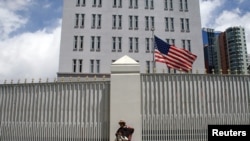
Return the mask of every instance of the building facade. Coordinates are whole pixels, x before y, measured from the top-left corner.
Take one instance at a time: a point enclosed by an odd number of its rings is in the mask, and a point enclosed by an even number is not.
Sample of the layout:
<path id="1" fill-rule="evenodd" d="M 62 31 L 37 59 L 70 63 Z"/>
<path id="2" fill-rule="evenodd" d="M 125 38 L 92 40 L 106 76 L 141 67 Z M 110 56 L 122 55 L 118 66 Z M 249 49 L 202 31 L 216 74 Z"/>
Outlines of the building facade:
<path id="1" fill-rule="evenodd" d="M 226 28 L 225 34 L 226 32 L 226 38 L 228 49 L 228 56 L 229 66 L 232 71 L 237 71 L 240 73 L 247 73 L 247 49 L 245 35 L 245 31 L 243 27 L 231 27 L 227 29 Z"/>
<path id="2" fill-rule="evenodd" d="M 202 32 L 203 34 L 203 44 L 205 56 L 205 65 L 208 73 L 221 73 L 226 74 L 230 72 L 231 73 L 237 73 L 246 74 L 247 72 L 247 51 L 245 35 L 245 31 L 243 27 L 238 26 L 236 27 L 230 27 L 223 32 L 216 32 L 212 29 L 207 28 L 203 28 Z"/>
<path id="3" fill-rule="evenodd" d="M 214 54 L 215 46 L 215 33 L 214 29 L 208 28 L 203 28 L 202 31 L 202 35 L 203 43 L 204 53 L 205 67 L 207 71 L 207 73 L 212 73 L 212 69 L 214 68 L 214 63 L 215 65 L 214 61 L 215 61 L 213 54 Z"/>
<path id="4" fill-rule="evenodd" d="M 199 6 L 199 0 L 113 0 L 106 1 L 102 0 L 64 0 L 60 53 L 58 77 L 71 76 L 78 76 L 96 74 L 110 74 L 110 64 L 122 56 L 129 55 L 141 64 L 140 72 L 144 73 L 146 72 L 150 73 L 154 71 L 153 66 L 153 35 L 155 35 L 169 43 L 177 46 L 178 47 L 187 49 L 198 56 L 193 65 L 193 71 L 197 71 L 204 72 L 204 56 L 202 48 L 200 11 Z M 156 63 L 156 72 L 169 72 L 169 70 L 164 63 Z"/>

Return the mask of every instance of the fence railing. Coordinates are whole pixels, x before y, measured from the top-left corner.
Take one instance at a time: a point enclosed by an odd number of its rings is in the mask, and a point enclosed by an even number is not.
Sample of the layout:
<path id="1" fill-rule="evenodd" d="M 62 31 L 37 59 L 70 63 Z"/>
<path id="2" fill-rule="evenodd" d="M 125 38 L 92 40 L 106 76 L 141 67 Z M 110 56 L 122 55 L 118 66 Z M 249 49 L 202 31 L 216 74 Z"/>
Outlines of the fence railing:
<path id="1" fill-rule="evenodd" d="M 101 140 L 105 141 L 109 139 L 109 97 L 110 85 L 108 81 L 102 81 L 100 82 L 68 82 L 46 83 L 12 84 L 6 84 L 0 85 L 0 137 L 4 140 L 33 140 L 31 141 L 40 140 L 60 140 L 60 138 L 71 139 L 76 139 Z"/>
<path id="2" fill-rule="evenodd" d="M 141 111 L 142 115 L 142 131 L 143 141 L 147 141 L 184 140 L 188 141 L 199 140 L 207 140 L 207 129 L 209 124 L 250 124 L 250 76 L 244 75 L 215 75 L 195 74 L 197 75 L 189 74 L 145 74 L 141 76 L 142 97 L 141 95 L 142 107 Z"/>
<path id="3" fill-rule="evenodd" d="M 185 140 L 189 141 L 196 140 L 207 140 L 207 124 L 250 124 L 250 76 L 248 75 L 186 74 L 165 74 L 141 74 L 141 101 L 142 140 L 145 141 Z M 106 141 L 110 140 L 110 81 L 103 80 L 101 81 L 60 81 L 40 83 L 6 83 L 0 85 L 0 136 L 2 140 L 18 140 L 22 141 L 29 140 L 68 140 L 95 140 Z"/>

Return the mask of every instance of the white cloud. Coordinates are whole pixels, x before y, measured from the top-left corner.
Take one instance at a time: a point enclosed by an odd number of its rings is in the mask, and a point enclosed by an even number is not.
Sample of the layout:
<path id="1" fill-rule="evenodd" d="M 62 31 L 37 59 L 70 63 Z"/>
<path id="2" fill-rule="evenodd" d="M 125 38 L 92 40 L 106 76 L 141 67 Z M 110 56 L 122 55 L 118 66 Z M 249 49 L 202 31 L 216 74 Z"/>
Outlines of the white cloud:
<path id="1" fill-rule="evenodd" d="M 225 0 L 200 0 L 200 5 L 201 19 L 202 25 L 203 27 L 207 27 L 211 26 L 212 22 L 213 24 L 214 18 L 215 18 L 217 13 L 216 14 L 216 9 L 217 9 L 224 4 Z"/>
<path id="2" fill-rule="evenodd" d="M 22 16 L 19 14 L 16 13 L 20 11 L 25 11 L 31 4 L 32 6 L 32 1 L 30 0 L 8 0 L 6 1 L 1 1 L 0 6 L 0 40 L 8 38 L 9 34 L 26 24 L 28 19 L 27 18 Z"/>
<path id="3" fill-rule="evenodd" d="M 9 81 L 12 79 L 17 82 L 17 79 L 21 79 L 23 82 L 25 78 L 30 80 L 33 78 L 38 80 L 40 78 L 44 79 L 48 78 L 52 79 L 56 77 L 56 74 L 58 70 L 59 54 L 60 39 L 61 29 L 61 22 L 59 25 L 48 33 L 46 31 L 47 29 L 37 31 L 33 33 L 24 33 L 18 36 L 4 40 L 0 41 L 0 82 L 1 84 L 5 79 Z"/>
<path id="4" fill-rule="evenodd" d="M 240 8 L 235 7 L 235 9 L 229 9 L 231 10 L 224 9 L 223 11 L 222 7 L 225 6 L 225 1 L 223 0 L 200 0 L 201 14 L 202 25 L 203 27 L 212 28 L 218 31 L 224 31 L 229 27 L 237 26 L 241 26 L 245 28 L 246 38 L 248 49 L 248 53 L 250 53 L 250 26 L 249 28 L 250 22 L 250 13 L 248 12 L 241 14 L 243 13 Z M 244 1 L 239 1 L 239 3 L 243 2 Z M 220 14 L 218 11 L 220 11 L 221 10 Z"/>

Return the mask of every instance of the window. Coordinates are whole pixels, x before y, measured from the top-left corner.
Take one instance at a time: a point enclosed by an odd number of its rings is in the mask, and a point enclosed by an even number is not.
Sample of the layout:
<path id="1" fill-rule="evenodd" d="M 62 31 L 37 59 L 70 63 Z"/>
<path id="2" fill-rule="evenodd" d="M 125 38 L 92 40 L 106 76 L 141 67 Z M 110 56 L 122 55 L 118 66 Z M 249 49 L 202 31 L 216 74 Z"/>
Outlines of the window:
<path id="1" fill-rule="evenodd" d="M 185 49 L 186 49 L 185 40 L 182 40 L 182 48 Z"/>
<path id="2" fill-rule="evenodd" d="M 83 49 L 83 36 L 80 36 L 80 51 L 84 50 Z"/>
<path id="3" fill-rule="evenodd" d="M 119 2 L 118 7 L 121 8 L 122 6 L 122 0 L 119 0 Z"/>
<path id="4" fill-rule="evenodd" d="M 85 6 L 86 4 L 86 0 L 82 0 L 82 6 Z"/>
<path id="5" fill-rule="evenodd" d="M 150 38 L 145 38 L 145 40 L 146 52 L 149 53 L 150 51 Z"/>
<path id="6" fill-rule="evenodd" d="M 185 19 L 186 21 L 186 32 L 189 32 L 190 31 L 189 24 L 189 19 Z"/>
<path id="7" fill-rule="evenodd" d="M 76 6 L 80 6 L 80 0 L 76 0 Z"/>
<path id="8" fill-rule="evenodd" d="M 112 28 L 115 29 L 116 27 L 116 15 L 111 16 L 113 17 L 113 23 Z"/>
<path id="9" fill-rule="evenodd" d="M 96 73 L 100 73 L 100 60 L 95 60 L 91 59 L 90 62 L 90 73 L 95 73 L 95 67 L 96 69 Z M 96 68 L 95 65 L 95 61 L 96 63 Z"/>
<path id="10" fill-rule="evenodd" d="M 122 48 L 122 37 L 112 37 L 112 45 L 113 43 L 112 48 L 112 52 L 115 52 L 118 48 L 118 52 L 121 52 Z"/>
<path id="11" fill-rule="evenodd" d="M 96 1 L 98 0 L 93 0 L 93 2 L 92 7 L 96 7 Z"/>
<path id="12" fill-rule="evenodd" d="M 187 47 L 190 52 L 191 52 L 191 40 L 187 40 Z"/>
<path id="13" fill-rule="evenodd" d="M 166 41 L 169 45 L 170 43 L 170 41 L 169 43 L 170 39 L 166 39 Z"/>
<path id="14" fill-rule="evenodd" d="M 113 47 L 112 48 L 112 52 L 116 51 L 116 37 L 112 37 Z"/>
<path id="15" fill-rule="evenodd" d="M 80 6 L 81 2 L 82 1 L 82 5 L 81 6 L 85 6 L 85 2 L 86 0 L 76 0 L 76 6 Z"/>
<path id="16" fill-rule="evenodd" d="M 129 0 L 129 8 L 132 8 L 133 6 L 133 0 Z"/>
<path id="17" fill-rule="evenodd" d="M 129 37 L 129 52 L 134 52 L 132 51 L 136 52 L 139 52 L 139 38 L 137 37 Z"/>
<path id="18" fill-rule="evenodd" d="M 77 60 L 79 61 L 79 71 L 81 74 L 82 70 L 82 59 Z"/>
<path id="19" fill-rule="evenodd" d="M 73 41 L 74 39 L 73 44 L 73 51 L 77 51 L 78 47 L 79 46 L 80 46 L 79 49 L 79 51 L 82 51 L 83 49 L 83 41 L 84 37 L 83 36 L 79 36 L 78 38 L 78 36 L 74 36 L 74 37 Z M 80 40 L 80 44 L 79 42 Z"/>
<path id="20" fill-rule="evenodd" d="M 129 19 L 129 28 L 131 31 L 134 27 L 134 30 L 138 30 L 139 26 L 139 22 L 138 24 L 139 20 L 138 22 L 138 16 L 131 16 L 130 14 Z M 133 25 L 133 23 L 134 23 L 134 24 Z"/>
<path id="21" fill-rule="evenodd" d="M 80 28 L 84 28 L 84 24 L 85 14 L 81 14 L 81 21 Z"/>
<path id="22" fill-rule="evenodd" d="M 174 31 L 174 18 L 170 18 L 171 29 L 169 30 Z"/>
<path id="23" fill-rule="evenodd" d="M 113 15 L 112 18 L 112 22 L 113 20 L 112 25 L 112 29 L 122 29 L 122 15 Z M 117 22 L 117 16 L 118 18 L 118 25 Z"/>
<path id="24" fill-rule="evenodd" d="M 185 0 L 185 5 L 184 3 L 185 7 L 185 11 L 188 11 L 188 4 L 187 0 Z"/>
<path id="25" fill-rule="evenodd" d="M 180 18 L 181 26 L 181 32 L 184 32 L 185 27 L 184 26 L 184 19 L 182 18 Z"/>
<path id="26" fill-rule="evenodd" d="M 101 39 L 101 37 L 99 36 L 97 36 L 97 47 L 96 51 L 100 51 Z"/>
<path id="27" fill-rule="evenodd" d="M 79 20 L 79 14 L 75 14 L 75 26 L 73 27 L 78 28 Z"/>
<path id="28" fill-rule="evenodd" d="M 175 45 L 175 39 L 171 39 L 172 43 L 172 45 Z"/>
<path id="29" fill-rule="evenodd" d="M 165 31 L 169 31 L 169 20 L 168 22 L 169 18 L 167 16 L 165 19 Z"/>
<path id="30" fill-rule="evenodd" d="M 91 51 L 94 51 L 95 47 L 95 37 L 93 36 L 91 36 Z"/>
<path id="31" fill-rule="evenodd" d="M 171 45 L 175 45 L 175 39 L 166 39 L 166 42 Z M 171 42 L 170 43 L 170 41 L 171 41 Z"/>
<path id="32" fill-rule="evenodd" d="M 95 14 L 92 14 L 92 24 L 91 28 L 95 28 L 95 24 L 96 16 Z"/>
<path id="33" fill-rule="evenodd" d="M 98 7 L 102 7 L 102 0 L 99 0 Z"/>
<path id="34" fill-rule="evenodd" d="M 180 18 L 181 26 L 181 32 L 186 32 L 184 31 L 189 32 L 190 31 L 189 26 L 189 19 Z"/>
<path id="35" fill-rule="evenodd" d="M 91 28 L 96 28 L 96 21 L 97 23 L 97 29 L 100 29 L 101 27 L 101 14 L 92 14 L 92 24 Z M 96 20 L 96 18 L 97 18 L 97 19 Z"/>
<path id="36" fill-rule="evenodd" d="M 184 0 L 179 0 L 179 5 L 180 3 L 179 7 L 180 5 L 180 11 L 183 11 L 183 2 L 182 1 Z"/>
<path id="37" fill-rule="evenodd" d="M 131 37 L 129 37 L 129 52 L 132 52 L 133 50 L 133 38 Z"/>
<path id="38" fill-rule="evenodd" d="M 154 17 L 151 17 L 151 29 L 155 28 L 154 23 Z"/>
<path id="39" fill-rule="evenodd" d="M 97 5 L 98 4 L 98 7 L 102 7 L 102 0 L 93 0 L 93 2 L 92 7 L 96 7 Z M 85 1 L 84 2 L 85 4 Z M 97 2 L 98 2 L 98 3 L 97 3 Z"/>
<path id="40" fill-rule="evenodd" d="M 145 9 L 148 9 L 149 5 L 149 4 L 148 0 L 145 0 Z"/>
<path id="41" fill-rule="evenodd" d="M 145 18 L 145 30 L 149 30 L 149 17 L 147 15 Z"/>
<path id="42" fill-rule="evenodd" d="M 149 30 L 149 26 L 150 26 L 150 29 L 156 28 L 154 26 L 154 17 L 151 17 L 145 16 L 145 30 Z M 150 23 L 151 25 L 149 25 L 149 19 L 150 17 Z"/>
<path id="43" fill-rule="evenodd" d="M 90 60 L 90 72 L 93 73 L 94 73 L 94 60 Z"/>
<path id="44" fill-rule="evenodd" d="M 96 60 L 96 73 L 100 73 L 100 60 Z"/>
<path id="45" fill-rule="evenodd" d="M 170 10 L 173 10 L 173 0 L 170 0 Z"/>
<path id="46" fill-rule="evenodd" d="M 122 37 L 118 37 L 118 51 L 121 52 L 122 48 Z"/>
<path id="47" fill-rule="evenodd" d="M 168 10 L 168 0 L 165 0 L 164 3 L 164 9 L 167 10 Z"/>
<path id="48" fill-rule="evenodd" d="M 73 59 L 73 72 L 76 72 L 76 66 L 77 60 L 75 59 Z"/>
<path id="49" fill-rule="evenodd" d="M 134 16 L 135 22 L 135 28 L 137 31 L 138 27 L 138 16 Z"/>
<path id="50" fill-rule="evenodd" d="M 78 46 L 78 36 L 74 36 L 74 49 L 72 50 L 76 51 Z"/>
<path id="51" fill-rule="evenodd" d="M 115 8 L 117 5 L 117 0 L 113 0 L 113 7 Z"/>
<path id="52" fill-rule="evenodd" d="M 129 16 L 129 29 L 132 29 L 133 27 L 133 16 Z"/>
<path id="53" fill-rule="evenodd" d="M 118 29 L 122 29 L 122 15 L 118 15 Z"/>
<path id="54" fill-rule="evenodd" d="M 128 0 L 129 2 L 129 7 L 130 9 L 133 8 L 137 9 L 138 7 L 138 0 Z"/>
<path id="55" fill-rule="evenodd" d="M 139 52 L 139 38 L 137 37 L 134 38 L 135 42 L 135 52 Z"/>
<path id="56" fill-rule="evenodd" d="M 118 5 L 118 8 L 121 8 L 122 6 L 122 0 L 113 0 L 113 8 L 116 8 Z"/>
<path id="57" fill-rule="evenodd" d="M 154 0 L 150 0 L 150 9 L 154 9 Z"/>
<path id="58" fill-rule="evenodd" d="M 98 14 L 98 23 L 97 28 L 101 28 L 101 16 L 102 15 Z"/>
<path id="59" fill-rule="evenodd" d="M 135 4 L 134 8 L 138 8 L 138 0 L 135 0 Z"/>

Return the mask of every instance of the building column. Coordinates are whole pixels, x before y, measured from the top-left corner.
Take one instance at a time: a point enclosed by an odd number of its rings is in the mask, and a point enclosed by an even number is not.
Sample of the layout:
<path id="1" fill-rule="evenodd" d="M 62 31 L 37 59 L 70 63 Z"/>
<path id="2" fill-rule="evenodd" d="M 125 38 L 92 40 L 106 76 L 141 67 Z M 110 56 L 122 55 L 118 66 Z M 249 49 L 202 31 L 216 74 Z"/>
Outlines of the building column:
<path id="1" fill-rule="evenodd" d="M 110 101 L 110 141 L 114 141 L 115 137 L 116 130 L 119 128 L 119 123 L 118 125 L 119 120 L 124 120 L 128 126 L 130 126 L 134 128 L 134 133 L 132 137 L 132 141 L 141 141 L 142 139 L 142 132 L 141 134 L 142 129 L 141 124 L 142 126 L 141 115 L 141 97 L 140 74 L 140 68 L 139 63 L 136 62 L 136 61 L 126 55 L 114 62 L 111 66 L 111 78 L 110 84 L 111 82 Z"/>

